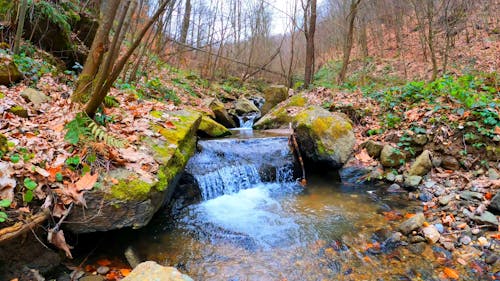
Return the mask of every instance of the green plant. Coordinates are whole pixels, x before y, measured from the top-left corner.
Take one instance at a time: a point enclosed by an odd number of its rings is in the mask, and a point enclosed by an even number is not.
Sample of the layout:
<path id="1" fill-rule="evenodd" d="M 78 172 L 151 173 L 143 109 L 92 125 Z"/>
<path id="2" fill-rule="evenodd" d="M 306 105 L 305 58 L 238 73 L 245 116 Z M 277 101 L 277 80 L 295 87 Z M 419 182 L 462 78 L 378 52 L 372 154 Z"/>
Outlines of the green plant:
<path id="1" fill-rule="evenodd" d="M 65 163 L 70 169 L 74 170 L 80 165 L 81 161 L 80 157 L 78 155 L 76 156 L 70 157 L 66 159 Z"/>
<path id="2" fill-rule="evenodd" d="M 23 196 L 23 198 L 24 202 L 29 203 L 33 200 L 34 195 L 33 192 L 35 188 L 36 188 L 38 184 L 36 182 L 29 178 L 25 178 L 23 184 L 24 182 L 24 187 L 27 189 Z"/>
<path id="3" fill-rule="evenodd" d="M 36 84 L 40 78 L 46 74 L 55 73 L 56 68 L 50 64 L 44 61 L 39 59 L 35 59 L 28 56 L 24 53 L 19 54 L 21 55 L 14 55 L 14 61 L 20 70 L 25 76 L 31 80 L 32 84 Z"/>
<path id="4" fill-rule="evenodd" d="M 103 127 L 98 124 L 93 120 L 83 113 L 79 113 L 76 117 L 65 126 L 67 130 L 65 137 L 65 140 L 71 144 L 76 145 L 81 141 L 85 139 L 89 139 L 97 141 L 102 141 L 111 146 L 116 147 L 122 147 L 126 145 L 126 141 L 117 138 L 107 133 Z"/>
<path id="5" fill-rule="evenodd" d="M 2 199 L 1 201 L 0 199 L 0 209 L 2 209 L 10 207 L 11 203 L 11 200 L 6 199 Z M 4 211 L 0 211 L 0 222 L 4 222 L 8 219 L 8 215 Z"/>
<path id="6" fill-rule="evenodd" d="M 396 128 L 399 124 L 401 121 L 401 117 L 392 113 L 387 113 L 384 117 L 384 125 L 389 128 Z"/>

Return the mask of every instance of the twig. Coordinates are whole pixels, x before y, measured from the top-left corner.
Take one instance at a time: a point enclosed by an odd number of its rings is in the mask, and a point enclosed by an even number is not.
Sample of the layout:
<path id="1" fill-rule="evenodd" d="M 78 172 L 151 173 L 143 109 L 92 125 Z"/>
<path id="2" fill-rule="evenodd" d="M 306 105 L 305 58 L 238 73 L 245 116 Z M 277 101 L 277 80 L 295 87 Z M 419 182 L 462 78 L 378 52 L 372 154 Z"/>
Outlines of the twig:
<path id="1" fill-rule="evenodd" d="M 55 227 L 50 230 L 54 232 L 60 231 L 59 230 L 62 223 L 67 217 L 70 213 L 74 205 L 74 202 L 71 202 L 70 206 L 69 206 L 67 211 L 55 226 Z"/>
<path id="2" fill-rule="evenodd" d="M 0 244 L 11 240 L 23 234 L 32 229 L 37 225 L 42 223 L 49 218 L 50 213 L 49 209 L 44 209 L 32 217 L 30 222 L 24 223 L 24 224 L 20 222 L 10 227 L 5 228 L 0 230 Z"/>
<path id="3" fill-rule="evenodd" d="M 305 167 L 300 151 L 295 135 L 295 133 L 290 123 L 290 128 L 291 134 L 289 139 L 292 147 L 292 151 L 296 151 L 297 155 L 297 157 L 301 166 L 302 172 L 302 177 L 300 182 L 302 186 L 306 186 L 307 182 L 306 177 Z"/>

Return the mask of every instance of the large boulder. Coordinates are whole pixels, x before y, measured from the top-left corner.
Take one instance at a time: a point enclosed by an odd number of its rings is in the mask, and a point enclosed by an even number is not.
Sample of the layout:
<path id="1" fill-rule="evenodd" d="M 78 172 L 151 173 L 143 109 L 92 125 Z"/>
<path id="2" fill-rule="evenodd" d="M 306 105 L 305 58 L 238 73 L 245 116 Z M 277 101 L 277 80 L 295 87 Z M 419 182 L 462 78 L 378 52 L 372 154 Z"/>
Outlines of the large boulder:
<path id="1" fill-rule="evenodd" d="M 296 115 L 304 110 L 306 105 L 308 102 L 307 98 L 301 95 L 296 95 L 282 102 L 265 115 L 254 124 L 254 129 L 264 130 L 265 129 L 271 129 L 288 128 L 293 119 Z"/>
<path id="2" fill-rule="evenodd" d="M 389 145 L 385 145 L 382 150 L 380 156 L 380 160 L 381 164 L 385 167 L 397 167 L 401 165 L 405 159 L 405 157 L 404 153 L 400 151 L 400 150 Z"/>
<path id="3" fill-rule="evenodd" d="M 132 270 L 132 272 L 125 278 L 121 281 L 153 281 L 193 281 L 193 279 L 186 275 L 181 273 L 174 267 L 169 267 L 161 266 L 155 262 L 151 261 L 141 263 Z"/>
<path id="4" fill-rule="evenodd" d="M 300 147 L 306 158 L 314 162 L 323 162 L 333 167 L 340 167 L 348 160 L 353 150 L 355 143 L 355 138 L 351 122 L 344 114 L 332 113 L 320 107 L 312 106 L 296 115 L 293 121 L 293 125 Z"/>
<path id="5" fill-rule="evenodd" d="M 0 85 L 3 85 L 8 86 L 13 83 L 19 82 L 23 77 L 23 74 L 21 73 L 16 65 L 10 56 L 0 54 Z"/>
<path id="6" fill-rule="evenodd" d="M 235 102 L 234 107 L 234 113 L 239 116 L 243 116 L 248 115 L 254 113 L 260 113 L 260 111 L 258 107 L 251 101 L 245 98 L 240 98 Z"/>
<path id="7" fill-rule="evenodd" d="M 215 137 L 220 137 L 224 136 L 231 135 L 231 132 L 225 127 L 207 116 L 203 116 L 200 125 L 198 129 L 202 136 Z"/>
<path id="8" fill-rule="evenodd" d="M 426 150 L 425 150 L 418 156 L 413 164 L 412 164 L 408 173 L 410 175 L 423 176 L 429 172 L 432 168 L 431 155 L 430 151 Z"/>
<path id="9" fill-rule="evenodd" d="M 143 140 L 144 151 L 152 151 L 152 156 L 159 164 L 159 169 L 155 179 L 145 179 L 138 173 L 122 168 L 112 169 L 106 178 L 100 180 L 101 188 L 86 193 L 85 197 L 87 208 L 74 208 L 67 220 L 73 222 L 66 224 L 66 228 L 75 233 L 85 233 L 99 231 L 106 231 L 128 227 L 139 228 L 145 226 L 159 209 L 162 206 L 170 200 L 182 172 L 189 159 L 195 152 L 196 140 L 196 133 L 202 118 L 200 113 L 189 111 L 181 111 L 170 114 L 178 121 L 172 121 L 173 126 L 164 127 L 157 124 L 153 124 L 153 129 L 161 134 L 164 138 L 152 137 Z"/>
<path id="10" fill-rule="evenodd" d="M 34 107 L 38 107 L 43 104 L 51 101 L 51 98 L 47 96 L 43 93 L 37 90 L 31 88 L 27 88 L 21 92 L 21 97 L 23 97 L 27 102 L 31 102 L 36 106 Z"/>
<path id="11" fill-rule="evenodd" d="M 263 114 L 267 114 L 274 107 L 280 103 L 288 98 L 288 88 L 282 85 L 274 85 L 264 89 L 263 94 L 265 101 L 261 109 L 261 113 Z"/>
<path id="12" fill-rule="evenodd" d="M 232 117 L 230 116 L 225 107 L 223 103 L 216 99 L 214 100 L 213 100 L 209 106 L 209 107 L 213 112 L 215 116 L 215 120 L 223 125 L 228 128 L 235 128 L 236 124 Z"/>

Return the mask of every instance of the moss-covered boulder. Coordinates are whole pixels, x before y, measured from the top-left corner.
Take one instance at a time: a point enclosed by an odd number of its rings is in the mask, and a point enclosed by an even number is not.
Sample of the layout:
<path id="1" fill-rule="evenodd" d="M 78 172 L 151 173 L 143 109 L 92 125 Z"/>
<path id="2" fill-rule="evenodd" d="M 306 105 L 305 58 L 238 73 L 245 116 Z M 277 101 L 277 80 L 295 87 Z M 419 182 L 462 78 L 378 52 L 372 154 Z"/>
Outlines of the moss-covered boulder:
<path id="1" fill-rule="evenodd" d="M 280 103 L 288 98 L 288 88 L 282 85 L 273 85 L 269 87 L 265 89 L 264 88 L 263 94 L 265 101 L 261 109 L 261 113 L 263 114 L 267 114 L 274 107 Z"/>
<path id="2" fill-rule="evenodd" d="M 220 137 L 224 136 L 231 135 L 231 132 L 225 127 L 207 116 L 203 116 L 200 125 L 198 129 L 198 133 L 203 136 L 214 137 Z"/>
<path id="3" fill-rule="evenodd" d="M 10 56 L 0 54 L 0 85 L 3 85 L 8 86 L 13 83 L 19 82 L 23 77 L 22 73 L 21 73 L 16 65 Z"/>
<path id="4" fill-rule="evenodd" d="M 245 98 L 240 98 L 235 102 L 234 107 L 234 114 L 240 116 L 242 116 L 254 113 L 260 113 L 260 111 L 258 107 L 251 101 Z"/>
<path id="5" fill-rule="evenodd" d="M 21 92 L 21 97 L 23 97 L 27 102 L 31 102 L 36 107 L 38 107 L 43 104 L 51 101 L 51 98 L 39 91 L 31 88 L 27 88 Z"/>
<path id="6" fill-rule="evenodd" d="M 389 145 L 385 145 L 382 150 L 380 156 L 380 160 L 381 164 L 385 167 L 397 167 L 404 163 L 405 159 L 405 154 L 400 150 Z"/>
<path id="7" fill-rule="evenodd" d="M 300 148 L 303 152 L 305 158 L 315 163 L 324 163 L 332 167 L 340 167 L 348 160 L 353 150 L 355 142 L 355 138 L 351 121 L 343 114 L 332 113 L 320 107 L 312 106 L 301 112 L 294 117 L 293 125 Z"/>
<path id="8" fill-rule="evenodd" d="M 21 106 L 17 105 L 15 105 L 9 109 L 9 112 L 17 116 L 24 118 L 28 118 L 29 117 L 28 112 L 28 110 Z"/>
<path id="9" fill-rule="evenodd" d="M 215 120 L 221 124 L 228 128 L 235 128 L 236 124 L 232 117 L 230 116 L 225 107 L 223 103 L 216 99 L 214 100 L 213 100 L 209 106 L 209 107 L 213 112 L 215 116 Z"/>
<path id="10" fill-rule="evenodd" d="M 265 129 L 271 129 L 288 128 L 289 124 L 293 121 L 294 116 L 303 111 L 305 107 L 308 102 L 307 98 L 299 94 L 292 97 L 282 102 L 275 107 L 255 123 L 254 129 L 264 130 Z"/>
<path id="11" fill-rule="evenodd" d="M 87 208 L 74 208 L 68 219 L 67 229 L 75 233 L 83 233 L 99 231 L 107 231 L 127 227 L 139 228 L 145 226 L 159 209 L 163 205 L 169 201 L 182 172 L 189 159 L 195 152 L 196 138 L 196 133 L 202 118 L 201 114 L 189 111 L 171 113 L 177 121 L 173 121 L 173 126 L 164 127 L 157 124 L 153 125 L 154 130 L 161 134 L 161 138 L 150 137 L 143 140 L 143 151 L 150 151 L 153 157 L 160 166 L 154 179 L 148 179 L 136 172 L 124 168 L 112 169 L 105 178 L 100 180 L 101 188 L 86 193 L 85 197 Z"/>

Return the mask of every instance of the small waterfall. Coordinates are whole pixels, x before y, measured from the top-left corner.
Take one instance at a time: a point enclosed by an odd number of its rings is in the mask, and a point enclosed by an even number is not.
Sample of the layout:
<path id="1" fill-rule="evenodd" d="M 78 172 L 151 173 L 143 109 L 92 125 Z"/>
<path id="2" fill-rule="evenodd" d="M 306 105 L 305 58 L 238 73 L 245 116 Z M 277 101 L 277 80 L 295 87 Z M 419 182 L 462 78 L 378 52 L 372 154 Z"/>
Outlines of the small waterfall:
<path id="1" fill-rule="evenodd" d="M 256 185 L 263 182 L 272 182 L 283 183 L 293 181 L 294 167 L 294 157 L 288 146 L 288 137 L 274 137 L 272 138 L 236 139 L 206 140 L 200 141 L 198 145 L 201 151 L 191 158 L 186 168 L 186 172 L 194 176 L 200 189 L 203 200 L 209 200 L 225 194 L 233 194 Z"/>
<path id="2" fill-rule="evenodd" d="M 239 121 L 240 128 L 251 129 L 252 129 L 254 122 L 254 121 L 259 115 L 259 113 L 250 113 L 243 116 L 237 116 L 237 117 Z"/>

